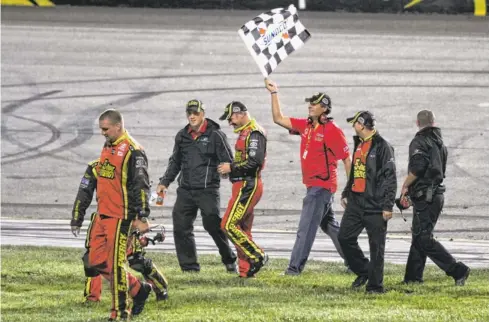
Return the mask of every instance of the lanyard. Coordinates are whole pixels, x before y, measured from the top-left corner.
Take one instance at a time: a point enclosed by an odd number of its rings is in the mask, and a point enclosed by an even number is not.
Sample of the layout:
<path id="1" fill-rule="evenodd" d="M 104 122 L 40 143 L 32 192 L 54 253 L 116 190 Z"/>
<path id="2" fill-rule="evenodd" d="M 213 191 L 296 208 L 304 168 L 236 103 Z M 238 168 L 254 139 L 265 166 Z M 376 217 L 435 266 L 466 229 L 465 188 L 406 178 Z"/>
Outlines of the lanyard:
<path id="1" fill-rule="evenodd" d="M 307 157 L 308 151 L 311 138 L 312 134 L 312 133 L 314 129 L 313 125 L 311 125 L 308 134 L 306 143 L 304 152 L 302 157 L 303 157 L 304 161 Z"/>

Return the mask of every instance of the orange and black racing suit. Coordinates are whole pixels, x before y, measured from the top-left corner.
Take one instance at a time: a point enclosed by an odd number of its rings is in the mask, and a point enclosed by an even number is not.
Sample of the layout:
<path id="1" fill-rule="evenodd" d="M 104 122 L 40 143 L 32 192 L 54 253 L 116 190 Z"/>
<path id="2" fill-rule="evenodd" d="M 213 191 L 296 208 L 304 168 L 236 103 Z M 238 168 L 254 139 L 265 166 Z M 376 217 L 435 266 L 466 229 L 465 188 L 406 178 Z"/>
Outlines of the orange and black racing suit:
<path id="1" fill-rule="evenodd" d="M 131 268 L 141 273 L 147 282 L 151 283 L 156 294 L 157 300 L 162 300 L 168 297 L 167 293 L 168 283 L 166 279 L 156 266 L 151 259 L 144 257 L 145 252 L 139 241 L 139 239 L 134 233 L 130 240 L 130 245 L 127 250 L 128 261 Z M 81 180 L 77 196 L 73 208 L 72 215 L 71 226 L 81 227 L 83 223 L 87 208 L 90 207 L 97 184 L 97 172 L 96 168 L 99 162 L 99 158 L 89 163 L 87 168 Z M 84 291 L 84 301 L 100 301 L 102 288 L 102 279 L 100 273 L 95 269 L 88 266 L 88 253 L 93 222 L 98 213 L 94 212 L 91 215 L 86 237 L 85 244 L 86 251 L 83 257 L 84 268 L 86 279 Z"/>
<path id="2" fill-rule="evenodd" d="M 226 233 L 235 246 L 237 250 L 239 262 L 239 273 L 241 277 L 251 277 L 254 275 L 252 265 L 256 263 L 263 263 L 265 255 L 263 250 L 253 241 L 251 231 L 254 216 L 253 213 L 254 208 L 261 198 L 263 191 L 263 186 L 261 176 L 261 171 L 264 167 L 266 155 L 266 136 L 264 131 L 254 119 L 242 127 L 235 130 L 239 135 L 235 147 L 235 156 L 231 168 L 230 179 L 232 183 L 232 195 L 229 201 L 227 209 L 221 223 L 221 227 Z"/>
<path id="3" fill-rule="evenodd" d="M 128 294 L 133 298 L 133 303 L 138 303 L 137 310 L 132 314 L 139 314 L 150 291 L 149 286 L 141 282 L 134 276 L 126 271 L 125 265 L 127 261 L 127 248 L 130 237 L 130 231 L 133 219 L 150 216 L 149 202 L 150 190 L 149 178 L 147 169 L 148 164 L 146 155 L 142 147 L 125 131 L 115 142 L 105 144 L 96 167 L 97 177 L 97 213 L 92 224 L 89 244 L 88 261 L 89 266 L 98 270 L 110 283 L 112 299 L 111 319 L 115 320 L 131 316 Z"/>

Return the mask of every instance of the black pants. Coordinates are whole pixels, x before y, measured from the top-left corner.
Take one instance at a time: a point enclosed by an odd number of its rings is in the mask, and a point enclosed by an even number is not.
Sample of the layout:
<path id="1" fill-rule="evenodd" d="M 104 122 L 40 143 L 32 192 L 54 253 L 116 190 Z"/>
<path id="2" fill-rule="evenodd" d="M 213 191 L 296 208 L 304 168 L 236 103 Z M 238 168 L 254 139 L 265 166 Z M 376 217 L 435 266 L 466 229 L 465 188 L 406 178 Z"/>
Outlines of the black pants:
<path id="1" fill-rule="evenodd" d="M 424 200 L 413 200 L 412 241 L 408 258 L 404 280 L 406 282 L 423 282 L 423 273 L 427 257 L 428 257 L 449 276 L 457 279 L 461 277 L 465 274 L 468 267 L 464 264 L 456 261 L 450 253 L 437 241 L 433 237 L 433 231 L 444 204 L 444 194 L 438 194 L 433 197 L 432 203 L 428 203 Z"/>
<path id="2" fill-rule="evenodd" d="M 350 269 L 359 276 L 368 276 L 367 291 L 378 290 L 383 290 L 384 258 L 387 224 L 383 217 L 381 212 L 375 213 L 366 213 L 364 210 L 364 200 L 363 196 L 352 193 L 348 198 L 348 202 L 341 222 L 338 239 L 345 257 Z M 364 228 L 366 229 L 369 241 L 370 255 L 370 261 L 365 257 L 363 252 L 358 243 L 358 237 Z"/>
<path id="3" fill-rule="evenodd" d="M 173 231 L 177 257 L 182 270 L 200 270 L 200 265 L 198 262 L 194 234 L 194 223 L 197 215 L 197 211 L 200 209 L 204 229 L 206 230 L 213 239 L 218 248 L 224 265 L 236 262 L 236 256 L 230 247 L 226 236 L 220 227 L 221 222 L 220 211 L 220 197 L 218 189 L 210 189 L 188 190 L 179 187 L 177 190 L 177 198 L 172 212 L 173 224 Z"/>

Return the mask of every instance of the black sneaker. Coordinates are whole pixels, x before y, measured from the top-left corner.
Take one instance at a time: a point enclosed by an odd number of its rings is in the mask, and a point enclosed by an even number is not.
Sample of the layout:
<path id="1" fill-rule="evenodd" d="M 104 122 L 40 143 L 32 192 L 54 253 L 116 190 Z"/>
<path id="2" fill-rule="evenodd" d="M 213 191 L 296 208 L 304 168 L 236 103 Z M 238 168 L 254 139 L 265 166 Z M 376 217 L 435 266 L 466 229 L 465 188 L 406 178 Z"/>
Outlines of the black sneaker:
<path id="1" fill-rule="evenodd" d="M 160 292 L 156 294 L 156 300 L 157 302 L 162 301 L 168 300 L 168 292 L 166 289 L 162 292 Z"/>
<path id="2" fill-rule="evenodd" d="M 256 263 L 250 263 L 250 268 L 248 272 L 247 273 L 247 277 L 253 277 L 261 268 L 267 264 L 268 260 L 268 256 L 265 252 L 263 258 Z"/>
<path id="3" fill-rule="evenodd" d="M 422 284 L 425 282 L 421 279 L 418 279 L 414 280 L 404 280 L 399 284 L 404 285 L 411 285 Z"/>
<path id="4" fill-rule="evenodd" d="M 368 277 L 366 276 L 358 276 L 354 281 L 351 286 L 354 289 L 360 288 L 361 287 L 367 283 L 368 279 Z"/>
<path id="5" fill-rule="evenodd" d="M 375 289 L 367 290 L 366 293 L 369 294 L 385 294 L 387 291 L 383 288 L 378 288 L 380 289 Z"/>
<path id="6" fill-rule="evenodd" d="M 139 291 L 135 297 L 133 299 L 132 315 L 134 316 L 138 315 L 143 311 L 146 301 L 148 298 L 151 292 L 152 288 L 150 284 L 149 283 L 145 283 L 143 282 Z"/>
<path id="7" fill-rule="evenodd" d="M 235 263 L 228 263 L 230 264 L 225 264 L 226 271 L 229 273 L 237 273 L 237 267 Z"/>
<path id="8" fill-rule="evenodd" d="M 468 279 L 470 272 L 470 268 L 467 267 L 467 269 L 464 275 L 461 277 L 457 279 L 455 279 L 455 285 L 458 286 L 464 286 L 467 279 Z"/>

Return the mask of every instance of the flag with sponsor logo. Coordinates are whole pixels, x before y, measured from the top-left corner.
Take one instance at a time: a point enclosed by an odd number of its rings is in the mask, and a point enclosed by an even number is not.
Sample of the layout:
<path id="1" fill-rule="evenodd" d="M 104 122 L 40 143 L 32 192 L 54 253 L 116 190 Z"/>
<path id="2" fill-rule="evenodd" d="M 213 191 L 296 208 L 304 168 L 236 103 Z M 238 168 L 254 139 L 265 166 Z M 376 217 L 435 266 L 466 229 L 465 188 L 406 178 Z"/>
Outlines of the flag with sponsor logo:
<path id="1" fill-rule="evenodd" d="M 263 75 L 266 77 L 272 73 L 280 63 L 292 53 L 302 47 L 311 36 L 299 19 L 295 5 L 290 5 L 287 9 L 281 8 L 277 8 L 261 14 L 244 24 L 238 31 L 238 33 L 254 59 Z"/>

